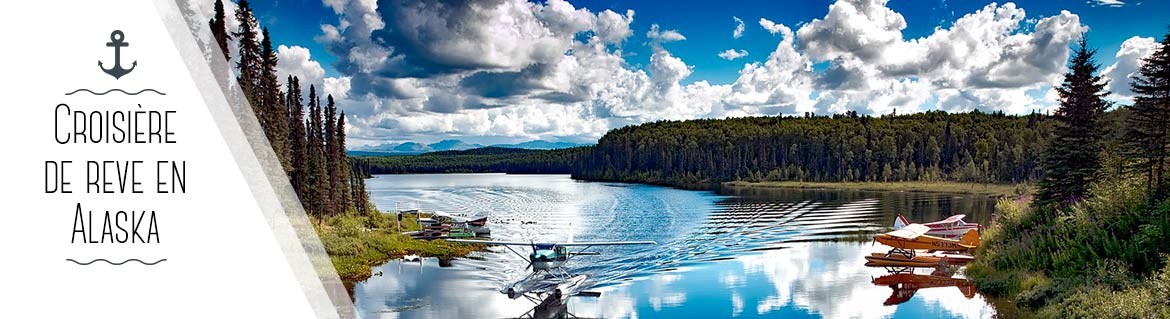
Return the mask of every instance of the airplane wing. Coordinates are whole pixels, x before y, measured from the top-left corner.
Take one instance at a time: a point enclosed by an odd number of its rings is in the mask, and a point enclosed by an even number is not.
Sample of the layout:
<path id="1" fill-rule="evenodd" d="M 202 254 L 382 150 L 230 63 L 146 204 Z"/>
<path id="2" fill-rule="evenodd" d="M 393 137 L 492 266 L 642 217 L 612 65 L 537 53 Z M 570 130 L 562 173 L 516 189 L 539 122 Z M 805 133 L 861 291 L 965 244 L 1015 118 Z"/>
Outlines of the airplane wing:
<path id="1" fill-rule="evenodd" d="M 907 239 L 914 239 L 924 234 L 929 231 L 929 227 L 919 224 L 910 224 L 898 230 L 885 233 L 890 236 L 897 237 Z"/>
<path id="2" fill-rule="evenodd" d="M 938 224 L 947 223 L 954 223 L 960 221 L 965 218 L 966 214 L 958 214 L 949 217 L 941 221 L 934 223 L 940 223 Z"/>
<path id="3" fill-rule="evenodd" d="M 489 245 L 520 246 L 527 246 L 535 244 L 540 245 L 544 243 L 522 242 L 496 241 L 484 240 L 476 240 L 454 239 L 446 239 L 446 241 L 451 242 L 465 243 L 478 244 Z"/>
<path id="4" fill-rule="evenodd" d="M 563 243 L 533 242 L 520 242 L 498 241 L 478 240 L 446 239 L 446 241 L 451 242 L 467 243 L 489 245 L 521 246 L 538 245 L 552 245 L 568 247 L 575 246 L 602 246 L 625 245 L 643 245 L 647 244 L 652 245 L 657 243 L 653 241 L 622 241 L 600 242 L 585 242 Z"/>
<path id="5" fill-rule="evenodd" d="M 610 242 L 579 242 L 556 244 L 558 246 L 564 246 L 568 247 L 573 246 L 603 246 L 626 245 L 653 245 L 657 243 L 653 241 L 612 241 Z"/>

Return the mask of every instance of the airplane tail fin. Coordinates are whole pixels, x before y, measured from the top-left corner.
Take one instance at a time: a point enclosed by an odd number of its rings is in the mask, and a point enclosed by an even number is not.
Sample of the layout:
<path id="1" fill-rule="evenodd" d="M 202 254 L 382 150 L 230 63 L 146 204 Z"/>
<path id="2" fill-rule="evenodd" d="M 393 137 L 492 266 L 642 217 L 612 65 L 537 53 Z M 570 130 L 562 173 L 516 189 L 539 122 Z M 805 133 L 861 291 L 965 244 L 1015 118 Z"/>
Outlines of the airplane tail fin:
<path id="1" fill-rule="evenodd" d="M 980 244 L 980 239 L 978 231 L 974 229 L 971 229 L 961 237 L 960 242 L 961 244 L 970 246 L 974 247 L 978 247 Z"/>
<path id="2" fill-rule="evenodd" d="M 898 230 L 904 227 L 910 223 L 907 220 L 902 214 L 898 214 L 894 221 L 893 228 L 894 230 Z"/>

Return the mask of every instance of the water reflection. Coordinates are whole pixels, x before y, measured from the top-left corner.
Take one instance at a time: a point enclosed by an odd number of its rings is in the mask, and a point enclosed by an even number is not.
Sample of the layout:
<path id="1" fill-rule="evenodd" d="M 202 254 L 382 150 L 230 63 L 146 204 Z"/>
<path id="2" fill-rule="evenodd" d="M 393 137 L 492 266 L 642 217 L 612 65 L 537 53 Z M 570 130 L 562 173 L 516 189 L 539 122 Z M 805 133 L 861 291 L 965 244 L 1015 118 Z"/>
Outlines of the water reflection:
<path id="1" fill-rule="evenodd" d="M 967 213 L 969 221 L 986 221 L 995 202 L 989 198 L 938 194 L 808 190 L 721 190 L 716 193 L 689 191 L 643 185 L 573 181 L 566 176 L 473 174 L 469 175 L 408 175 L 380 176 L 367 182 L 374 200 L 382 210 L 417 202 L 422 208 L 488 215 L 495 237 L 506 240 L 563 241 L 569 227 L 575 228 L 578 241 L 625 240 L 654 240 L 661 244 L 653 247 L 615 246 L 600 249 L 602 256 L 582 256 L 567 266 L 572 273 L 590 275 L 586 289 L 603 293 L 597 298 L 574 297 L 555 307 L 540 307 L 524 299 L 512 300 L 497 292 L 505 283 L 524 274 L 524 261 L 503 250 L 486 252 L 453 261 L 450 268 L 440 268 L 432 258 L 420 265 L 391 262 L 374 270 L 383 274 L 356 285 L 355 303 L 364 317 L 382 318 L 527 317 L 539 315 L 616 318 L 677 317 L 695 318 L 770 317 L 878 318 L 883 317 L 985 317 L 995 313 L 977 293 L 969 298 L 959 289 L 917 287 L 904 301 L 884 305 L 894 291 L 886 285 L 874 285 L 875 279 L 889 274 L 882 269 L 864 267 L 864 256 L 887 249 L 853 241 L 859 233 L 884 230 L 898 212 L 914 220 L 935 220 L 953 213 Z"/>

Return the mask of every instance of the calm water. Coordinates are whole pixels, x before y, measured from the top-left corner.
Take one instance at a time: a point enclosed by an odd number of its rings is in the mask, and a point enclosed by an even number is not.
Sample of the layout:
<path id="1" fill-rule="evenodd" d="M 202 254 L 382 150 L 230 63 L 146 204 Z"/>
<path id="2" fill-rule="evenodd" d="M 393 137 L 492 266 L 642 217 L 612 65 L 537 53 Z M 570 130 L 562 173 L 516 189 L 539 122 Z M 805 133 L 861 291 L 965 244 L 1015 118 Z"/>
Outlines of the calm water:
<path id="1" fill-rule="evenodd" d="M 571 227 L 577 241 L 654 240 L 657 246 L 621 246 L 596 249 L 602 256 L 579 256 L 569 263 L 570 273 L 589 275 L 587 290 L 601 292 L 601 297 L 573 297 L 562 307 L 542 308 L 523 298 L 511 301 L 497 289 L 525 274 L 526 261 L 500 247 L 440 266 L 436 259 L 426 259 L 422 265 L 391 262 L 373 270 L 378 275 L 354 287 L 355 305 L 365 318 L 496 318 L 521 317 L 688 318 L 762 317 L 897 318 L 955 318 L 988 317 L 995 313 L 979 294 L 968 297 L 957 287 L 942 287 L 895 291 L 889 286 L 872 284 L 872 280 L 889 274 L 885 269 L 864 267 L 864 255 L 888 249 L 855 240 L 858 231 L 885 230 L 900 211 L 913 221 L 934 220 L 957 213 L 968 214 L 968 221 L 987 222 L 995 201 L 986 197 L 942 194 L 775 189 L 771 190 L 724 189 L 717 192 L 689 191 L 647 185 L 574 181 L 564 175 L 461 174 L 457 175 L 384 175 L 368 180 L 367 187 L 379 209 L 410 208 L 488 215 L 493 237 L 502 240 L 564 242 Z M 901 296 L 910 299 L 890 306 L 886 300 Z"/>

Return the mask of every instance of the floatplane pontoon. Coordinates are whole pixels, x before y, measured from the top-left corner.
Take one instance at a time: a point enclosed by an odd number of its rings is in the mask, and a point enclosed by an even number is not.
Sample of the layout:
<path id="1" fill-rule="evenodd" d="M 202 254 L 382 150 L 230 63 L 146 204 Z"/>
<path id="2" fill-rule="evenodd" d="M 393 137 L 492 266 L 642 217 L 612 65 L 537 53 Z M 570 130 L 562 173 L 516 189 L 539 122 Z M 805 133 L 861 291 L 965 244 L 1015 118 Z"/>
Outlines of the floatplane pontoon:
<path id="1" fill-rule="evenodd" d="M 621 241 L 599 242 L 572 242 L 570 235 L 570 243 L 489 241 L 475 240 L 448 239 L 446 241 L 479 244 L 503 246 L 516 255 L 529 261 L 526 269 L 533 270 L 528 275 L 502 288 L 501 292 L 513 299 L 523 296 L 532 301 L 539 304 L 550 298 L 559 301 L 571 296 L 580 295 L 599 296 L 594 292 L 585 292 L 580 289 L 587 278 L 587 275 L 572 275 L 564 269 L 564 265 L 575 256 L 588 255 L 599 255 L 599 252 L 589 252 L 588 249 L 598 246 L 635 245 L 652 245 L 657 243 L 650 241 Z M 532 253 L 524 255 L 512 247 L 523 246 L 531 247 Z M 582 247 L 577 251 L 570 252 L 569 247 Z"/>

